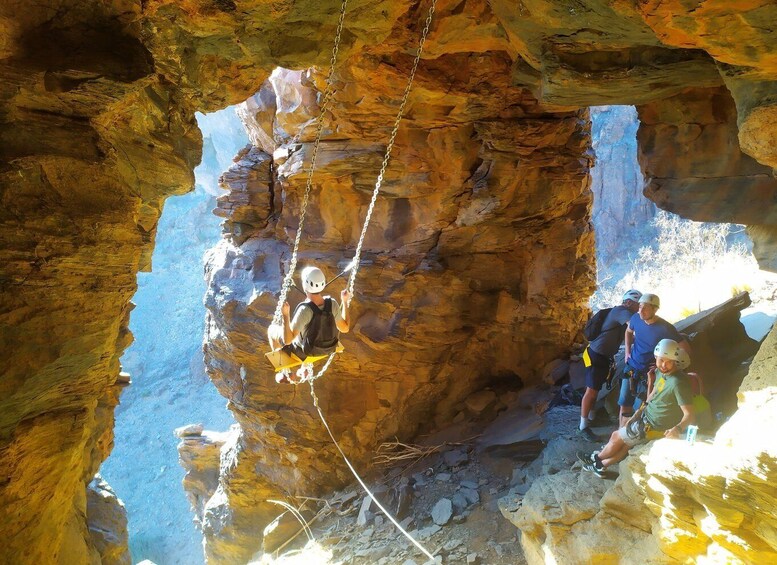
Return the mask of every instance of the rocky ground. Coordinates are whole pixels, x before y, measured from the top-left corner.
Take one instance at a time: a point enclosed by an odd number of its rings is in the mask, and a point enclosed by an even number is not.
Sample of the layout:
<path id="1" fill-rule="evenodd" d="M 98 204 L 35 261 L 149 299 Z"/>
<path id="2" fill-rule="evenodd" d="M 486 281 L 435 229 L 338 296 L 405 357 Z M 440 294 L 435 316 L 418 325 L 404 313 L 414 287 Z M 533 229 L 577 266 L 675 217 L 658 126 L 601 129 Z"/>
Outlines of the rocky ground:
<path id="1" fill-rule="evenodd" d="M 476 394 L 468 400 L 465 415 L 471 418 L 422 439 L 419 445 L 384 444 L 374 460 L 376 464 L 367 482 L 377 497 L 416 540 L 445 563 L 525 564 L 519 538 L 519 530 L 502 515 L 502 507 L 507 509 L 526 493 L 535 478 L 575 466 L 575 450 L 595 448 L 576 434 L 579 407 L 557 406 L 543 413 L 557 390 L 543 384 L 519 392 L 491 390 Z M 310 522 L 312 541 L 304 548 L 288 549 L 309 540 L 297 524 L 298 535 L 294 541 L 274 552 L 256 556 L 256 561 L 263 564 L 301 561 L 352 564 L 419 564 L 428 561 L 376 507 L 362 490 L 356 485 L 324 500 L 312 499 L 303 502 L 302 510 Z M 605 417 L 606 426 L 594 429 L 605 435 L 610 428 Z M 293 521 L 287 514 L 280 521 Z M 268 542 L 280 541 L 270 536 Z"/>

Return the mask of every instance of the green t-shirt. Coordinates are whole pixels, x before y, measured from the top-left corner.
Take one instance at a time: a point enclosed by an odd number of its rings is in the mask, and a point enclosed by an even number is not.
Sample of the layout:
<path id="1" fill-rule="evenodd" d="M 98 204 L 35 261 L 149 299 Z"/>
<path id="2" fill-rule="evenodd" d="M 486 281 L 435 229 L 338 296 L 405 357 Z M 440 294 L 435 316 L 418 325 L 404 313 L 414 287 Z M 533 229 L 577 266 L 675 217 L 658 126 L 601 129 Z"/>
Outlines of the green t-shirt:
<path id="1" fill-rule="evenodd" d="M 693 397 L 691 385 L 687 376 L 680 371 L 667 375 L 665 375 L 656 369 L 655 391 L 652 398 L 645 408 L 645 420 L 654 429 L 663 431 L 673 427 L 679 423 L 684 417 L 680 405 L 693 405 Z"/>

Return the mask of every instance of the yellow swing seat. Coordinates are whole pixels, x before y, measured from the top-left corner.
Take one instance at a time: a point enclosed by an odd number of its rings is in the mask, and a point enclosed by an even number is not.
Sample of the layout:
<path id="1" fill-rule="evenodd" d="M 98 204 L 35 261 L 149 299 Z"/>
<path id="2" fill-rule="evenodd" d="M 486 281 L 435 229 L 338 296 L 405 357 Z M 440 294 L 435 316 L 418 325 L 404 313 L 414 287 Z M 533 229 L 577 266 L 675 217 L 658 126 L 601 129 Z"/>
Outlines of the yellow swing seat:
<path id="1" fill-rule="evenodd" d="M 308 356 L 305 361 L 300 360 L 296 355 L 286 353 L 281 349 L 277 349 L 264 354 L 274 368 L 276 372 L 297 367 L 305 363 L 315 364 L 317 362 L 328 358 L 330 354 L 318 356 Z M 337 353 L 342 353 L 344 350 L 342 343 L 338 341 L 335 351 Z"/>

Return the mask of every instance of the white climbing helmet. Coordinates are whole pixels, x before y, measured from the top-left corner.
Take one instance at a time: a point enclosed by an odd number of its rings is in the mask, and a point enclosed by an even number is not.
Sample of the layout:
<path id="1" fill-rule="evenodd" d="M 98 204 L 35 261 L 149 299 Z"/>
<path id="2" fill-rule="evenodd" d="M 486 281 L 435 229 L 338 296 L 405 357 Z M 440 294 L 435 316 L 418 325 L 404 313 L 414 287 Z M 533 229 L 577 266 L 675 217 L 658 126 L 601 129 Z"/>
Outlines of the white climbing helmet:
<path id="1" fill-rule="evenodd" d="M 676 362 L 680 370 L 686 369 L 690 364 L 690 356 L 685 350 L 681 348 L 677 342 L 671 339 L 663 339 L 659 341 L 654 350 L 654 355 L 656 358 L 661 357 L 669 359 Z"/>
<path id="2" fill-rule="evenodd" d="M 626 302 L 628 300 L 638 303 L 643 294 L 639 291 L 634 289 L 631 289 L 624 294 L 622 298 L 622 302 Z"/>
<path id="3" fill-rule="evenodd" d="M 639 304 L 649 304 L 654 306 L 658 309 L 660 306 L 660 300 L 658 296 L 650 293 L 646 293 L 641 295 L 639 299 Z"/>
<path id="4" fill-rule="evenodd" d="M 306 267 L 302 272 L 301 276 L 303 289 L 306 293 L 317 294 L 322 292 L 326 285 L 326 278 L 323 272 L 318 267 Z"/>

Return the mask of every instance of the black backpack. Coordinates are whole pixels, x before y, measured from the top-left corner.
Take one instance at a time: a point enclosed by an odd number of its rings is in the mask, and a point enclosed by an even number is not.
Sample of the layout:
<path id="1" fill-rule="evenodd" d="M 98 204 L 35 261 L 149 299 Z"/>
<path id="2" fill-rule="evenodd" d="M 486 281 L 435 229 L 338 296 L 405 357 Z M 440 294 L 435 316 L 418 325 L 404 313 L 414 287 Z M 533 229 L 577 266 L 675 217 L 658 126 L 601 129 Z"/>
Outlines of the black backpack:
<path id="1" fill-rule="evenodd" d="M 305 356 L 318 356 L 327 355 L 335 351 L 339 340 L 340 331 L 337 328 L 333 311 L 333 303 L 331 297 L 325 297 L 323 308 L 320 308 L 311 302 L 307 301 L 300 303 L 297 308 L 306 307 L 310 309 L 313 315 L 311 320 L 306 329 L 302 342 L 302 348 Z M 304 362 L 304 357 L 300 357 Z"/>
<path id="2" fill-rule="evenodd" d="M 605 308 L 600 310 L 590 318 L 583 328 L 583 334 L 589 343 L 596 339 L 602 332 L 603 325 L 606 318 L 613 308 Z M 616 328 L 611 328 L 606 331 L 609 331 Z"/>

